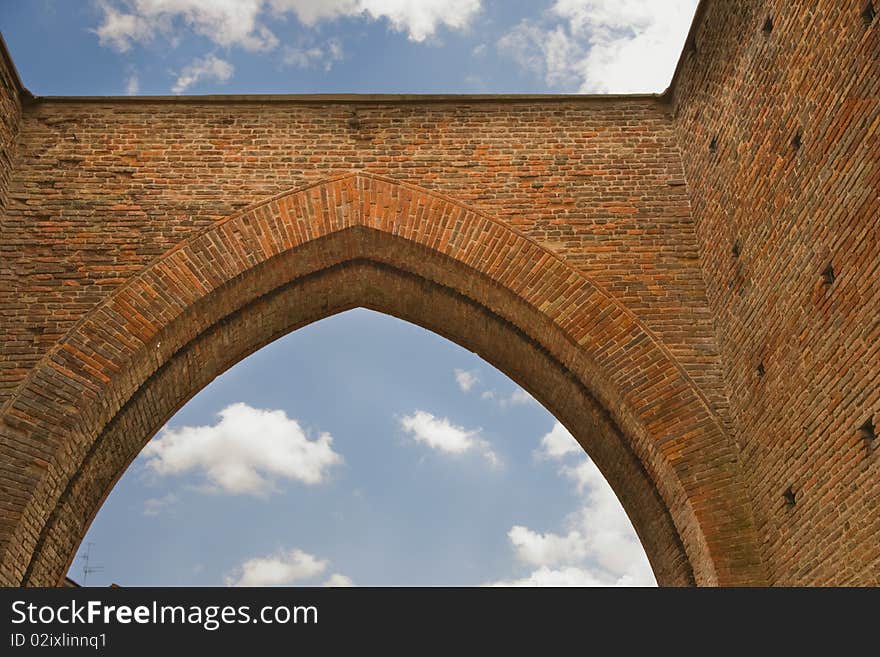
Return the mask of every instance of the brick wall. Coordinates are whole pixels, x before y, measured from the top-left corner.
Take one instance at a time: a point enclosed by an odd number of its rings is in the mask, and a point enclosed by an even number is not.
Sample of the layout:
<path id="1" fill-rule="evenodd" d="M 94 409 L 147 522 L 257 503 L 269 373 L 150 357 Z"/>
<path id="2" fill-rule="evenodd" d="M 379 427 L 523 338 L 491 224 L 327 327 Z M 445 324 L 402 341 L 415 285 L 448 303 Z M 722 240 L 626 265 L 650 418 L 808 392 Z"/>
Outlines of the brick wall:
<path id="1" fill-rule="evenodd" d="M 4 216 L 3 211 L 6 206 L 6 194 L 14 157 L 14 144 L 19 128 L 21 113 L 21 84 L 13 64 L 7 55 L 5 46 L 0 45 L 0 217 Z"/>
<path id="2" fill-rule="evenodd" d="M 880 450 L 861 428 L 869 421 L 880 425 L 880 17 L 869 24 L 861 15 L 867 0 L 760 1 L 716 2 L 706 2 L 682 61 L 672 100 L 707 287 L 724 365 L 743 470 L 751 495 L 763 557 L 776 584 L 880 584 Z"/>
<path id="3" fill-rule="evenodd" d="M 3 273 L 27 302 L 27 312 L 0 307 L 11 345 L 0 373 L 0 400 L 11 391 L 31 365 L 90 308 L 143 266 L 195 231 L 251 203 L 286 190 L 352 170 L 380 174 L 435 190 L 500 218 L 587 273 L 634 310 L 671 349 L 722 414 L 725 403 L 713 349 L 711 321 L 706 304 L 680 160 L 667 108 L 654 98 L 627 100 L 399 103 L 207 102 L 37 102 L 24 113 L 20 151 L 2 243 L 9 257 Z"/>
<path id="4" fill-rule="evenodd" d="M 2 236 L 5 231 L 5 210 L 7 206 L 7 192 L 15 155 L 15 144 L 21 116 L 20 81 L 0 35 L 0 236 Z M 5 241 L 0 237 L 0 295 L 5 299 L 11 299 L 14 293 L 11 287 L 12 272 L 10 265 L 13 250 L 5 245 Z M 8 335 L 3 328 L 7 325 L 0 322 L 0 340 L 6 340 Z M 6 351 L 4 348 L 0 354 L 0 363 L 6 362 Z M 0 373 L 0 390 L 2 390 L 3 375 Z M 0 392 L 0 401 L 4 398 Z"/>
<path id="5" fill-rule="evenodd" d="M 155 348 L 141 370 L 121 360 L 96 376 L 93 358 L 74 364 L 57 360 L 100 346 L 99 361 L 128 347 L 71 333 L 83 320 L 175 246 L 217 225 L 219 220 L 268 197 L 355 171 L 417 186 L 420 192 L 401 207 L 434 205 L 436 192 L 508 229 L 506 263 L 529 243 L 559 258 L 566 272 L 555 286 L 520 290 L 549 316 L 563 315 L 573 343 L 583 342 L 581 358 L 604 358 L 624 326 L 633 332 L 605 365 L 582 382 L 599 395 L 610 380 L 603 401 L 656 485 L 660 487 L 689 555 L 692 575 L 680 575 L 675 548 L 662 548 L 670 563 L 659 565 L 667 572 L 706 583 L 756 581 L 748 515 L 735 490 L 738 485 L 730 449 L 726 401 L 699 262 L 680 157 L 668 105 L 657 98 L 444 98 L 432 99 L 385 98 L 349 99 L 37 99 L 25 107 L 2 239 L 9 265 L 4 282 L 16 291 L 15 303 L 0 305 L 5 340 L 0 385 L 6 407 L 15 476 L 44 491 L 7 514 L 12 546 L 22 551 L 9 578 L 20 577 L 32 544 L 40 550 L 39 583 L 64 562 L 68 535 L 47 529 L 80 476 L 69 469 L 88 455 L 102 424 L 65 426 L 78 412 L 94 420 L 131 393 L 118 391 L 84 402 L 120 369 L 122 385 L 155 368 Z M 607 308 L 592 317 L 560 304 L 581 275 L 600 290 Z M 449 228 L 471 248 L 499 249 L 461 223 Z M 538 281 L 558 265 L 538 255 L 521 264 Z M 618 481 L 620 498 L 634 500 L 636 472 Z M 339 193 L 357 201 L 366 178 L 348 182 Z M 554 402 L 537 373 L 522 384 Z M 427 214 L 413 239 L 422 239 L 440 225 Z M 388 198 L 412 193 L 388 186 Z M 91 517 L 85 502 L 73 516 Z M 83 528 L 69 518 L 56 527 Z M 81 366 L 88 383 L 70 372 Z M 460 291 L 475 294 L 476 279 Z M 47 356 L 50 370 L 35 368 Z M 572 356 L 558 361 L 571 368 Z"/>

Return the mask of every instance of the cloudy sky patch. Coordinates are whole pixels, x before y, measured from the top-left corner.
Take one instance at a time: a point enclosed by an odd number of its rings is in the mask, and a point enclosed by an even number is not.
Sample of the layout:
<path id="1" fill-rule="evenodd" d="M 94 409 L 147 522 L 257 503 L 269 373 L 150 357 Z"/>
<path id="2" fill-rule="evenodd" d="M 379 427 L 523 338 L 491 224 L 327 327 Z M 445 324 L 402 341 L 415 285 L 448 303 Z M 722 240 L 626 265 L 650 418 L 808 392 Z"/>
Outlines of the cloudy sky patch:
<path id="1" fill-rule="evenodd" d="M 97 0 L 93 2 L 56 3 L 48 13 L 39 2 L 0 10 L 1 26 L 29 85 L 40 94 L 151 93 L 409 92 L 462 93 L 479 88 L 480 92 L 657 93 L 669 84 L 698 0 L 547 0 L 531 3 L 514 3 L 497 0 Z M 52 40 L 68 44 L 63 58 L 54 58 L 55 73 L 49 67 L 31 69 L 39 60 L 27 53 Z M 138 69 L 137 84 L 129 71 Z"/>

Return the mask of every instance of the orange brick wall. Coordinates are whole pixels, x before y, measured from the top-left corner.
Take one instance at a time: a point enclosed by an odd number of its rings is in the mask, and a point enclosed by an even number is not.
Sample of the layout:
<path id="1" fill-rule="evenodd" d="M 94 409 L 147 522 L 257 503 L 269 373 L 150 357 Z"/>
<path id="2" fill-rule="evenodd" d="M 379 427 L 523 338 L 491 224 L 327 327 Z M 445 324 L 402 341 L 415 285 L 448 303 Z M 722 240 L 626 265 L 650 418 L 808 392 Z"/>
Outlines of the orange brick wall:
<path id="1" fill-rule="evenodd" d="M 606 374 L 629 382 L 609 395 L 608 410 L 622 417 L 629 412 L 618 396 L 634 397 L 659 446 L 662 440 L 685 480 L 668 484 L 702 490 L 738 485 L 730 450 L 727 405 L 699 263 L 698 250 L 669 106 L 653 96 L 626 98 L 510 98 L 209 100 L 41 99 L 25 104 L 2 241 L 10 257 L 6 283 L 17 292 L 15 304 L 0 305 L 5 340 L 0 393 L 8 398 L 13 417 L 26 417 L 29 432 L 38 435 L 57 430 L 43 399 L 49 391 L 10 397 L 37 365 L 82 320 L 174 246 L 211 228 L 221 219 L 268 197 L 355 171 L 419 187 L 418 200 L 436 192 L 473 211 L 483 213 L 563 262 L 571 274 L 584 276 L 618 307 L 589 321 L 630 322 L 616 315 L 623 309 L 648 333 L 633 338 L 616 358 L 622 371 Z M 718 532 L 709 538 L 715 554 L 739 540 L 724 529 L 731 522 L 748 534 L 749 522 L 741 502 L 728 503 L 724 495 L 689 500 L 668 494 L 666 505 L 682 505 L 679 532 Z M 699 561 L 700 538 L 688 538 L 698 581 L 745 581 L 753 575 Z M 30 445 L 20 467 L 43 462 L 64 482 L 72 454 L 61 456 Z M 550 314 L 574 311 L 558 305 L 567 288 L 542 289 L 535 303 Z M 675 375 L 645 357 L 646 341 L 658 346 Z M 695 393 L 712 415 L 680 417 Z M 542 277 L 552 261 L 523 261 L 524 271 Z M 567 340 L 593 339 L 598 349 L 608 348 L 612 334 L 569 336 Z M 35 509 L 32 531 L 45 541 L 40 525 L 48 500 Z M 711 517 L 708 529 L 693 525 L 691 505 Z M 549 380 L 536 374 L 522 383 L 537 390 Z M 456 224 L 477 247 L 486 238 Z M 751 548 L 727 556 L 751 564 Z M 27 482 L 48 481 L 37 464 Z M 705 440 L 706 451 L 699 464 L 691 454 Z M 435 229 L 435 221 L 425 214 L 422 235 Z M 645 428 L 632 428 L 629 440 L 638 441 Z M 639 467 L 667 468 L 666 458 Z M 13 528 L 23 522 L 16 511 L 8 520 Z M 73 385 L 75 399 L 90 388 Z M 690 435 L 690 449 L 674 446 Z M 87 518 L 91 510 L 84 504 L 78 512 Z"/>
<path id="2" fill-rule="evenodd" d="M 40 102 L 28 107 L 22 120 L 21 143 L 2 240 L 10 255 L 5 273 L 27 300 L 27 310 L 1 308 L 12 355 L 0 371 L 0 399 L 11 391 L 31 364 L 88 309 L 154 258 L 199 228 L 263 198 L 354 169 L 388 176 L 443 193 L 504 220 L 598 280 L 636 312 L 669 345 L 720 410 L 726 404 L 713 354 L 711 321 L 706 304 L 681 164 L 667 107 L 653 99 L 599 100 L 535 102 L 343 103 L 252 103 Z M 349 125 L 356 113 L 359 128 Z"/>
<path id="3" fill-rule="evenodd" d="M 0 43 L 0 103 L 0 221 L 5 215 L 5 209 L 7 205 L 7 191 L 12 170 L 15 151 L 15 142 L 18 132 L 21 115 L 20 84 L 12 62 L 6 56 L 6 49 Z M 4 244 L 0 240 L 0 272 L 7 268 L 11 252 L 4 249 Z M 1 280 L 8 281 L 12 272 L 6 272 L 0 275 Z"/>
<path id="4" fill-rule="evenodd" d="M 751 496 L 762 553 L 774 584 L 880 584 L 880 448 L 860 430 L 869 420 L 880 425 L 880 17 L 867 25 L 861 14 L 867 0 L 749 1 L 706 3 L 680 67 L 673 104 L 709 298 L 723 361 L 743 470 Z M 833 283 L 822 276 L 830 264 L 833 268 Z M 784 496 L 789 487 L 795 496 L 793 505 Z"/>

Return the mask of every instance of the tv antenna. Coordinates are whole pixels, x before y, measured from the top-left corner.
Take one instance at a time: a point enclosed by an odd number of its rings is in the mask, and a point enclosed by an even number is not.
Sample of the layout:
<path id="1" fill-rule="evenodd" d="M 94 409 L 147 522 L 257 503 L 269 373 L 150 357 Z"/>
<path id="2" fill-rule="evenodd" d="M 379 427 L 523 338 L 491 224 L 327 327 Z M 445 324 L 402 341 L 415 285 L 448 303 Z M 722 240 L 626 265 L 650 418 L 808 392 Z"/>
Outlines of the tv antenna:
<path id="1" fill-rule="evenodd" d="M 83 577 L 82 586 L 85 587 L 87 582 L 88 577 L 90 574 L 103 571 L 103 567 L 90 565 L 91 554 L 91 549 L 94 544 L 93 542 L 88 542 L 86 552 L 78 557 L 79 559 L 83 561 L 83 568 L 82 566 Z"/>

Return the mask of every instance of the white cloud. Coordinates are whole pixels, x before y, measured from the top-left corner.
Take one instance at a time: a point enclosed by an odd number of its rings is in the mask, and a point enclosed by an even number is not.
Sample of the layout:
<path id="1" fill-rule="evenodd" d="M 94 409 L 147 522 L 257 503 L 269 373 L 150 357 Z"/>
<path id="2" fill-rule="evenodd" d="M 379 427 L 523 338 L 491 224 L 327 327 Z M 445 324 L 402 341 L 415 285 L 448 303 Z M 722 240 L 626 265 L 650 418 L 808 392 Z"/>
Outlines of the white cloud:
<path id="1" fill-rule="evenodd" d="M 153 38 L 156 27 L 142 16 L 121 11 L 107 2 L 101 2 L 100 6 L 104 13 L 104 18 L 102 23 L 95 31 L 99 38 L 100 45 L 109 46 L 121 52 L 125 52 L 131 48 L 132 42 L 147 42 Z"/>
<path id="2" fill-rule="evenodd" d="M 103 21 L 95 31 L 102 45 L 107 45 L 121 51 L 127 51 L 134 42 L 146 43 L 161 35 L 174 39 L 179 34 L 181 25 L 223 47 L 237 46 L 252 51 L 270 50 L 278 46 L 278 39 L 258 18 L 265 0 L 119 0 L 115 2 L 105 0 L 99 5 L 104 12 Z"/>
<path id="3" fill-rule="evenodd" d="M 150 498 L 145 500 L 143 514 L 147 516 L 157 516 L 164 509 L 175 504 L 178 500 L 177 495 L 170 493 L 158 498 Z"/>
<path id="4" fill-rule="evenodd" d="M 484 390 L 481 394 L 482 399 L 490 401 L 496 401 L 498 405 L 504 408 L 511 406 L 530 404 L 537 404 L 537 402 L 531 395 L 521 388 L 517 387 L 510 395 L 505 396 L 493 389 Z"/>
<path id="5" fill-rule="evenodd" d="M 538 24 L 529 20 L 524 20 L 498 40 L 498 47 L 501 52 L 513 58 L 520 67 L 544 79 L 547 86 L 571 91 L 575 90 L 578 80 L 576 73 L 572 70 L 574 64 L 582 53 L 561 24 L 551 27 Z"/>
<path id="6" fill-rule="evenodd" d="M 578 473 L 577 481 L 585 495 L 585 503 L 568 521 L 569 526 L 577 530 L 586 537 L 589 558 L 610 573 L 640 585 L 653 585 L 655 581 L 647 558 L 629 519 L 613 491 L 593 462 L 585 458 L 573 471 Z"/>
<path id="7" fill-rule="evenodd" d="M 126 95 L 135 95 L 139 92 L 140 88 L 139 79 L 137 73 L 132 73 L 128 78 L 126 82 Z"/>
<path id="8" fill-rule="evenodd" d="M 397 31 L 406 32 L 410 40 L 420 42 L 433 35 L 440 25 L 455 29 L 465 29 L 479 11 L 481 4 L 480 0 L 421 0 L 417 3 L 410 0 L 359 0 L 360 7 L 375 19 L 386 18 Z"/>
<path id="9" fill-rule="evenodd" d="M 553 565 L 563 563 L 570 563 L 582 560 L 587 556 L 587 540 L 579 531 L 573 530 L 564 536 L 551 533 L 541 534 L 526 527 L 517 525 L 508 532 L 508 537 L 516 552 L 517 557 L 522 561 L 534 565 Z"/>
<path id="10" fill-rule="evenodd" d="M 302 23 L 311 27 L 320 21 L 326 21 L 344 17 L 366 15 L 375 20 L 387 19 L 393 29 L 400 32 L 405 32 L 410 40 L 420 42 L 433 35 L 440 25 L 455 29 L 465 29 L 481 8 L 481 0 L 275 0 L 270 0 L 272 7 L 276 14 L 282 15 L 287 11 L 293 12 Z"/>
<path id="11" fill-rule="evenodd" d="M 212 426 L 182 427 L 178 429 L 166 427 L 142 451 L 147 467 L 159 475 L 179 474 L 191 471 L 201 471 L 209 485 L 215 489 L 230 493 L 264 495 L 275 489 L 275 479 L 284 478 L 308 484 L 318 484 L 325 480 L 329 469 L 343 460 L 332 448 L 332 436 L 322 432 L 315 441 L 308 438 L 296 420 L 288 418 L 284 411 L 255 409 L 241 402 L 225 407 L 219 414 L 220 421 Z"/>
<path id="12" fill-rule="evenodd" d="M 583 455 L 576 464 L 565 463 L 559 472 L 572 480 L 583 497 L 580 508 L 566 518 L 564 533 L 542 533 L 521 525 L 514 526 L 507 534 L 518 560 L 537 568 L 525 577 L 492 583 L 499 586 L 654 586 L 656 582 L 648 560 L 628 517 L 610 486 L 590 459 Z M 542 438 L 538 453 L 557 459 L 573 458 L 572 453 L 581 452 L 572 436 L 557 422 L 551 431 Z"/>
<path id="13" fill-rule="evenodd" d="M 284 65 L 300 68 L 310 68 L 314 63 L 322 60 L 324 54 L 320 47 L 303 48 L 285 47 L 282 58 Z"/>
<path id="14" fill-rule="evenodd" d="M 323 46 L 298 47 L 290 46 L 284 46 L 282 53 L 282 61 L 284 65 L 299 68 L 304 68 L 320 67 L 327 71 L 331 70 L 334 63 L 341 60 L 344 55 L 341 43 L 336 39 L 331 39 Z"/>
<path id="15" fill-rule="evenodd" d="M 410 41 L 421 42 L 430 37 L 442 26 L 458 30 L 465 29 L 480 9 L 482 0 L 422 0 L 418 3 L 407 0 L 98 0 L 98 6 L 103 14 L 100 23 L 94 30 L 101 45 L 123 52 L 130 50 L 134 44 L 147 44 L 161 37 L 174 46 L 189 32 L 204 38 L 223 48 L 239 47 L 249 51 L 272 51 L 282 44 L 266 23 L 268 18 L 281 19 L 293 14 L 307 26 L 344 17 L 362 17 L 374 20 L 387 20 L 391 29 L 408 34 Z M 303 68 L 319 66 L 328 72 L 343 56 L 343 44 L 337 39 L 331 39 L 323 46 L 284 45 L 280 59 L 285 65 Z M 210 78 L 224 83 L 232 77 L 234 69 L 230 63 L 213 55 L 208 55 L 183 69 L 172 88 L 173 93 L 180 94 L 200 80 Z M 128 94 L 138 93 L 137 77 L 133 76 L 128 83 Z"/>
<path id="16" fill-rule="evenodd" d="M 176 94 L 182 93 L 191 86 L 204 79 L 211 79 L 221 82 L 227 82 L 232 76 L 235 70 L 230 63 L 213 55 L 195 60 L 183 69 L 172 88 L 172 92 Z"/>
<path id="17" fill-rule="evenodd" d="M 320 575 L 326 568 L 328 562 L 298 549 L 294 549 L 284 552 L 279 552 L 270 556 L 248 559 L 238 568 L 235 574 L 225 578 L 226 586 L 251 587 L 259 587 L 293 585 Z"/>
<path id="18" fill-rule="evenodd" d="M 541 438 L 540 446 L 536 453 L 539 457 L 550 459 L 560 459 L 568 455 L 582 451 L 581 447 L 574 437 L 570 433 L 561 423 L 557 421 L 551 430 Z"/>
<path id="19" fill-rule="evenodd" d="M 604 485 L 605 481 L 592 462 L 588 458 L 575 465 L 563 465 L 560 470 L 560 473 L 572 480 L 575 484 L 576 488 L 579 492 L 583 492 L 585 489 L 598 487 Z"/>
<path id="20" fill-rule="evenodd" d="M 560 569 L 553 569 L 543 566 L 520 579 L 492 582 L 487 586 L 504 587 L 597 587 L 614 585 L 604 579 L 600 579 L 594 572 L 586 569 L 571 566 Z"/>
<path id="21" fill-rule="evenodd" d="M 266 25 L 267 17 L 283 18 L 289 14 L 295 15 L 306 26 L 343 17 L 365 17 L 375 20 L 387 20 L 393 30 L 405 33 L 411 41 L 421 42 L 431 36 L 442 26 L 452 29 L 465 29 L 480 9 L 480 0 L 347 0 L 101 0 L 102 21 L 95 30 L 101 44 L 125 53 L 136 43 L 148 43 L 161 36 L 172 42 L 179 40 L 182 32 L 187 29 L 222 47 L 239 47 L 251 51 L 267 51 L 275 49 L 279 44 L 278 38 Z"/>
<path id="22" fill-rule="evenodd" d="M 537 403 L 531 395 L 521 388 L 516 388 L 506 401 L 507 405 L 521 405 L 533 403 Z"/>
<path id="23" fill-rule="evenodd" d="M 467 393 L 476 385 L 479 380 L 476 371 L 467 371 L 455 368 L 454 373 L 456 381 L 461 391 Z"/>
<path id="24" fill-rule="evenodd" d="M 353 587 L 354 585 L 352 579 L 344 575 L 338 573 L 334 573 L 324 582 L 323 586 L 328 587 Z"/>
<path id="25" fill-rule="evenodd" d="M 499 49 L 514 58 L 522 67 L 542 76 L 549 87 L 585 93 L 629 93 L 662 91 L 669 83 L 683 45 L 698 0 L 668 0 L 661 2 L 646 0 L 557 0 L 540 21 L 525 20 L 498 41 Z"/>
<path id="26" fill-rule="evenodd" d="M 363 10 L 358 0 L 270 0 L 269 4 L 274 13 L 279 17 L 283 17 L 288 13 L 293 13 L 300 22 L 307 26 L 312 26 L 322 21 L 330 21 L 347 16 L 354 16 L 360 14 Z"/>
<path id="27" fill-rule="evenodd" d="M 224 578 L 226 586 L 249 587 L 259 587 L 300 585 L 319 576 L 326 570 L 328 562 L 299 549 L 281 550 L 271 555 L 246 560 L 230 575 Z M 355 585 L 351 578 L 339 573 L 333 573 L 320 585 L 327 587 L 351 587 Z"/>
<path id="28" fill-rule="evenodd" d="M 407 433 L 411 434 L 414 440 L 444 453 L 456 455 L 471 451 L 480 452 L 491 465 L 498 465 L 498 458 L 488 443 L 480 436 L 480 430 L 467 430 L 462 427 L 454 425 L 446 418 L 437 418 L 432 414 L 418 409 L 415 413 L 401 418 L 400 422 L 401 426 Z"/>

